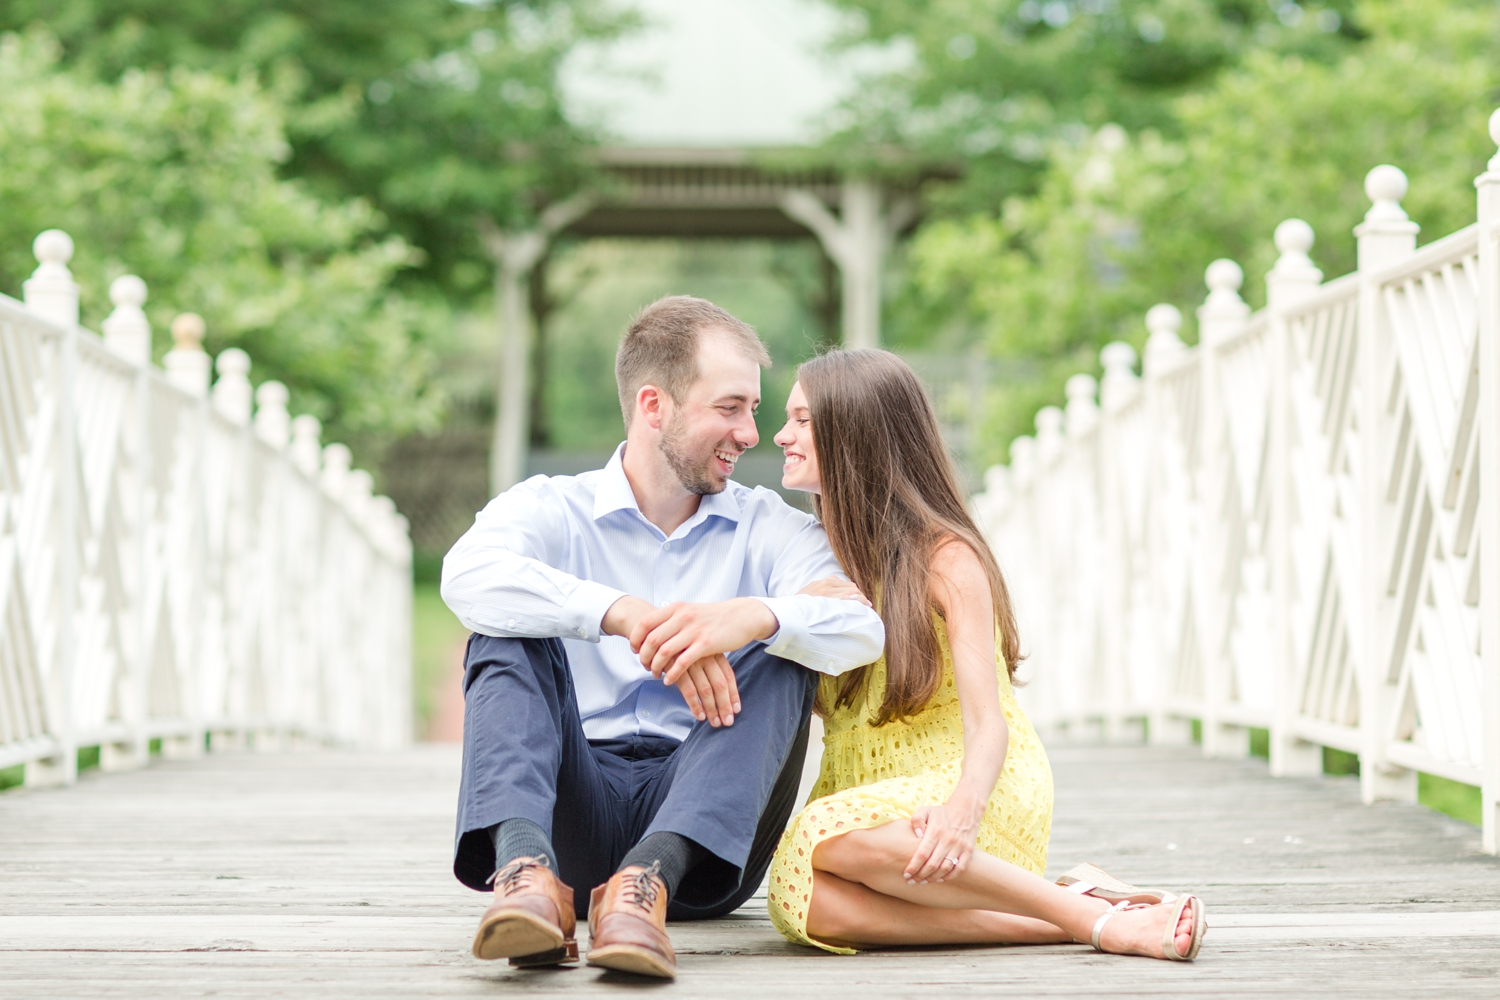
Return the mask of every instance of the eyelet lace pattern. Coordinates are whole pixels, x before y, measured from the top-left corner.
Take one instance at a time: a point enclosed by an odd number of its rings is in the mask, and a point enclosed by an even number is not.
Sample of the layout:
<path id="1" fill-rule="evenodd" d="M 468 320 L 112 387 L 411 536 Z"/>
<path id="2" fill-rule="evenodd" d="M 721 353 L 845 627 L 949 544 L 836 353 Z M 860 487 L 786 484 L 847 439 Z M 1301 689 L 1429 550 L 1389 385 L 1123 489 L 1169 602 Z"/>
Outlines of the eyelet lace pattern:
<path id="1" fill-rule="evenodd" d="M 792 819 L 779 845 L 770 872 L 768 907 L 773 924 L 790 940 L 843 954 L 854 950 L 825 944 L 807 936 L 806 923 L 813 886 L 811 859 L 817 844 L 836 835 L 908 818 L 921 806 L 946 802 L 960 778 L 963 756 L 963 727 L 949 642 L 942 618 L 934 618 L 944 666 L 941 686 L 931 701 L 917 715 L 876 728 L 869 723 L 884 696 L 886 669 L 884 659 L 873 665 L 864 704 L 839 708 L 826 719 L 821 775 L 804 810 Z M 1000 703 L 1010 733 L 1005 765 L 988 802 L 976 841 L 979 849 L 1041 875 L 1045 871 L 1054 793 L 1050 764 L 1032 726 L 1016 700 L 1002 657 L 996 654 Z M 831 703 L 835 690 L 825 687 L 825 703 Z M 825 686 L 837 683 L 835 678 L 823 678 Z"/>

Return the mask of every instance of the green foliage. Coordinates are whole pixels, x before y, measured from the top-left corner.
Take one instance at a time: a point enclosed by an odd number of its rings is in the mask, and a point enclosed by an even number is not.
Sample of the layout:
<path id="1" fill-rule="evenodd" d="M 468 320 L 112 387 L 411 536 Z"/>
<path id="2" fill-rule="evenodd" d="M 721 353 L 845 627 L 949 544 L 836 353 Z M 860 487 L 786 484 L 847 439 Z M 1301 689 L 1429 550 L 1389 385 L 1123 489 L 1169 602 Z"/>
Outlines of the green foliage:
<path id="1" fill-rule="evenodd" d="M 0 791 L 19 786 L 24 783 L 25 765 L 15 765 L 7 768 L 0 769 Z"/>
<path id="2" fill-rule="evenodd" d="M 1249 730 L 1249 748 L 1250 756 L 1265 759 L 1269 759 L 1269 730 L 1252 726 Z"/>
<path id="3" fill-rule="evenodd" d="M 863 15 L 865 29 L 857 40 L 899 41 L 913 47 L 912 67 L 861 91 L 851 110 L 853 123 L 839 139 L 842 144 L 873 151 L 901 148 L 964 164 L 965 181 L 947 195 L 949 207 L 987 208 L 1035 183 L 1049 161 L 1048 147 L 1060 137 L 1113 122 L 1135 131 L 1154 127 L 1175 135 L 1180 125 L 1171 103 L 1177 96 L 1208 84 L 1219 71 L 1237 65 L 1248 52 L 1267 49 L 1321 61 L 1336 59 L 1363 32 L 1350 21 L 1350 0 L 1281 5 L 1249 0 L 841 0 L 841 5 Z"/>
<path id="4" fill-rule="evenodd" d="M 433 424 L 439 402 L 425 384 L 428 361 L 417 334 L 425 319 L 417 305 L 390 290 L 391 279 L 417 257 L 405 241 L 385 234 L 379 214 L 357 198 L 331 202 L 314 197 L 304 185 L 277 177 L 288 155 L 283 104 L 248 75 L 232 79 L 201 70 L 128 71 L 111 83 L 58 65 L 56 44 L 47 34 L 0 35 L 0 163 L 0 204 L 0 286 L 15 295 L 35 265 L 29 249 L 36 232 L 56 226 L 71 233 L 78 249 L 71 267 L 82 288 L 84 322 L 95 328 L 108 311 L 107 282 L 128 270 L 146 279 L 158 355 L 167 348 L 166 328 L 176 311 L 200 312 L 208 323 L 210 352 L 236 344 L 250 351 L 254 379 L 281 378 L 293 389 L 293 408 L 320 416 L 334 435 L 400 431 Z"/>
<path id="5" fill-rule="evenodd" d="M 97 746 L 88 746 L 77 749 L 77 769 L 80 773 L 99 768 L 101 755 L 101 747 Z"/>
<path id="6" fill-rule="evenodd" d="M 484 291 L 489 267 L 476 235 L 476 217 L 486 215 L 501 225 L 525 222 L 543 203 L 575 191 L 589 173 L 581 154 L 589 135 L 565 119 L 556 78 L 561 61 L 579 39 L 604 37 L 634 21 L 600 0 L 304 0 L 16 0 L 0 6 L 0 29 L 43 23 L 61 39 L 67 63 L 109 81 L 139 69 L 193 68 L 233 79 L 249 73 L 269 83 L 286 104 L 290 155 L 282 166 L 284 175 L 308 180 L 318 194 L 337 201 L 360 197 L 380 210 L 400 234 L 425 255 L 405 280 L 436 284 L 442 293 Z"/>
<path id="7" fill-rule="evenodd" d="M 1359 756 L 1356 754 L 1330 747 L 1322 747 L 1322 770 L 1324 774 L 1333 775 L 1358 775 L 1360 771 Z"/>
<path id="8" fill-rule="evenodd" d="M 1362 180 L 1371 166 L 1390 161 L 1410 170 L 1412 185 L 1405 207 L 1436 238 L 1473 221 L 1473 179 L 1490 153 L 1484 127 L 1500 77 L 1495 51 L 1500 9 L 1482 0 L 1369 0 L 1357 10 L 1371 37 L 1332 62 L 1272 51 L 1251 52 L 1207 87 L 1172 101 L 1173 128 L 1132 133 L 1107 124 L 1076 141 L 1056 140 L 1036 193 L 1008 199 L 1000 211 L 937 220 L 922 229 L 911 248 L 913 297 L 971 326 L 997 356 L 1034 360 L 1037 379 L 1001 391 L 991 403 L 992 458 L 1002 458 L 1004 442 L 1028 429 L 1037 405 L 1060 400 L 1062 381 L 1075 370 L 1096 370 L 1098 348 L 1115 339 L 1144 344 L 1144 311 L 1159 300 L 1177 303 L 1188 316 L 1203 297 L 1202 270 L 1213 258 L 1238 259 L 1249 276 L 1243 294 L 1254 306 L 1263 302 L 1262 276 L 1275 259 L 1270 234 L 1288 216 L 1306 219 L 1321 237 L 1313 253 L 1330 278 L 1354 268 L 1352 229 L 1368 206 Z"/>
<path id="9" fill-rule="evenodd" d="M 1482 795 L 1479 787 L 1424 773 L 1419 773 L 1418 800 L 1422 805 L 1468 823 L 1478 826 L 1482 821 Z"/>

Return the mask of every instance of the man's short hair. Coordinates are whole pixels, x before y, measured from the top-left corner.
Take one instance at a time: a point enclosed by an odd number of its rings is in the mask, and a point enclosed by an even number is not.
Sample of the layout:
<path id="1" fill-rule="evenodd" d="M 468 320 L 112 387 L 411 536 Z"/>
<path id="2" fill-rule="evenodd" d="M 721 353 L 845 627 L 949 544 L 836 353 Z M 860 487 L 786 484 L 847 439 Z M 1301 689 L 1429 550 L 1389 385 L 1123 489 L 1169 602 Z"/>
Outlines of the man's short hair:
<path id="1" fill-rule="evenodd" d="M 748 358 L 764 368 L 770 367 L 771 359 L 765 347 L 752 327 L 707 300 L 690 296 L 679 295 L 663 297 L 642 309 L 628 329 L 617 352 L 615 372 L 622 413 L 627 430 L 633 418 L 636 397 L 642 385 L 653 385 L 665 391 L 679 405 L 698 376 L 696 360 L 700 335 L 710 329 L 722 331 Z"/>

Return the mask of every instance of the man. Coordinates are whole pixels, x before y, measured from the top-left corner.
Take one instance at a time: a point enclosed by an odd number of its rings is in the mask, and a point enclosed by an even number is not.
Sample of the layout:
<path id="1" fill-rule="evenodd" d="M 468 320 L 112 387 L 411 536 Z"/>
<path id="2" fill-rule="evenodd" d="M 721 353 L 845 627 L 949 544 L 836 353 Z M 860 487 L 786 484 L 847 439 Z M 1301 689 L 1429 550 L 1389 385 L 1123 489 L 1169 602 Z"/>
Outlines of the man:
<path id="1" fill-rule="evenodd" d="M 535 477 L 492 500 L 444 560 L 442 597 L 473 634 L 466 657 L 464 758 L 454 868 L 462 883 L 495 891 L 473 943 L 475 956 L 530 966 L 576 960 L 575 918 L 586 912 L 570 886 L 591 887 L 589 964 L 671 979 L 676 967 L 664 922 L 730 913 L 758 888 L 795 802 L 818 671 L 835 674 L 877 660 L 885 641 L 879 617 L 862 603 L 798 594 L 808 583 L 842 573 L 817 522 L 768 491 L 730 482 L 734 464 L 758 439 L 754 418 L 768 355 L 752 328 L 707 301 L 677 295 L 647 306 L 629 328 L 616 357 L 616 375 L 627 438 L 604 469 L 574 477 Z"/>

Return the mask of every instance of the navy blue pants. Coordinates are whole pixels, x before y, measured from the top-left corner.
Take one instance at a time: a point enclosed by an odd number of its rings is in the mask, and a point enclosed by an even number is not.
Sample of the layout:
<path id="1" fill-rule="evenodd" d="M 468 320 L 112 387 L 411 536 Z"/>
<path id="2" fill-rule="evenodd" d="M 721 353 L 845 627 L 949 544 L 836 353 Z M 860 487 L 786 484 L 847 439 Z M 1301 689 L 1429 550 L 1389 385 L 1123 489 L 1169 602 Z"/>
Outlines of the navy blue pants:
<path id="1" fill-rule="evenodd" d="M 713 854 L 687 874 L 669 908 L 669 919 L 696 919 L 732 913 L 759 887 L 793 808 L 805 756 L 817 675 L 796 663 L 767 653 L 763 643 L 752 643 L 731 655 L 743 707 L 733 726 L 718 728 L 699 722 L 683 742 L 649 736 L 590 742 L 585 735 L 562 640 L 498 638 L 474 634 L 466 653 L 464 751 L 454 866 L 455 877 L 471 888 L 485 890 L 496 863 L 489 827 L 514 817 L 538 824 L 552 839 L 563 881 L 574 888 L 578 917 L 585 917 L 590 889 L 608 880 L 630 848 L 652 832 L 669 831 L 690 838 Z"/>

